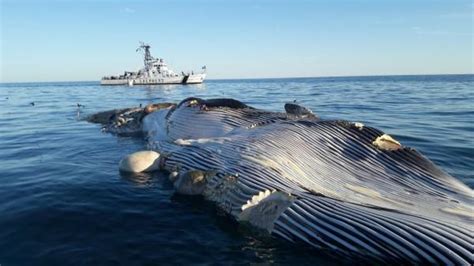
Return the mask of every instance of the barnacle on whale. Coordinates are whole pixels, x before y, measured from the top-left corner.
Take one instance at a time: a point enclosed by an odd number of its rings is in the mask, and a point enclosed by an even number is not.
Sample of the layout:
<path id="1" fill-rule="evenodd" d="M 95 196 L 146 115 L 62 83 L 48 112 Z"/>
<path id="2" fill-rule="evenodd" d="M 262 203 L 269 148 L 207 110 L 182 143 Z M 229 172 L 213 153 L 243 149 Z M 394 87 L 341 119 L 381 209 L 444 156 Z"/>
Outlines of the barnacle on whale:
<path id="1" fill-rule="evenodd" d="M 354 125 L 354 126 L 360 130 L 362 130 L 364 128 L 364 124 L 359 122 L 355 122 Z"/>

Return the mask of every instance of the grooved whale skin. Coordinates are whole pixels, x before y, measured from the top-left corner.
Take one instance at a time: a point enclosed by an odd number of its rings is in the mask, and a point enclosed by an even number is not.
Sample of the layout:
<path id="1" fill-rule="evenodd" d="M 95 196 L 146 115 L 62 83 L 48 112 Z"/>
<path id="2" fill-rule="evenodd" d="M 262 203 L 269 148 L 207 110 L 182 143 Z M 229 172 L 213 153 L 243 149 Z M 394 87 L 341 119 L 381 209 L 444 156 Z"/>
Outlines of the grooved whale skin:
<path id="1" fill-rule="evenodd" d="M 160 126 L 148 132 L 149 146 L 167 155 L 163 163 L 165 169 L 216 171 L 215 176 L 209 180 L 205 196 L 236 218 L 240 215 L 243 206 L 256 195 L 267 190 L 287 193 L 294 199 L 285 205 L 285 209 L 273 222 L 271 234 L 293 242 L 304 242 L 312 246 L 355 257 L 372 257 L 384 261 L 468 265 L 473 263 L 473 191 L 461 182 L 442 170 L 414 149 L 402 146 L 396 150 L 382 150 L 372 143 L 385 133 L 369 126 L 362 126 L 346 121 L 327 121 L 314 118 L 300 118 L 280 113 L 256 109 L 230 101 L 232 106 L 215 104 L 205 107 L 205 101 L 189 97 L 168 113 Z M 152 136 L 161 130 L 166 132 L 167 138 Z"/>

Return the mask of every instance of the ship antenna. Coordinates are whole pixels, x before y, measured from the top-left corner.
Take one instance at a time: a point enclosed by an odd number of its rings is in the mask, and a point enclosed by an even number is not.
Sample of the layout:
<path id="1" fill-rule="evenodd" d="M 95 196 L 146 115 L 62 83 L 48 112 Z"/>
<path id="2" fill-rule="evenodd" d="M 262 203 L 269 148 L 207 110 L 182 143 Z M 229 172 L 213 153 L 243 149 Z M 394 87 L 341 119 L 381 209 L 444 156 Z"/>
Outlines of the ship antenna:
<path id="1" fill-rule="evenodd" d="M 155 59 L 151 56 L 150 49 L 150 45 L 143 43 L 145 42 L 140 42 L 140 46 L 136 49 L 137 53 L 138 51 L 142 51 L 144 54 L 144 65 L 147 66 L 149 62 L 153 61 Z"/>

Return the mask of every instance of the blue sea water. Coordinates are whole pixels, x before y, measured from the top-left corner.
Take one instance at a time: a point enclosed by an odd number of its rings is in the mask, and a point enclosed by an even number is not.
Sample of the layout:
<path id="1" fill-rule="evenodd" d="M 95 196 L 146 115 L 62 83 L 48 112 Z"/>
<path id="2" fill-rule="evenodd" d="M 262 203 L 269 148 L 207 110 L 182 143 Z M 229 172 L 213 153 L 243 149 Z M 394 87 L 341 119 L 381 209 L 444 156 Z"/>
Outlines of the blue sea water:
<path id="1" fill-rule="evenodd" d="M 310 108 L 324 119 L 346 119 L 379 128 L 393 136 L 405 145 L 416 148 L 453 176 L 474 188 L 474 75 L 437 75 L 433 76 L 397 76 L 228 80 L 211 80 L 201 85 L 100 87 L 97 82 L 83 82 L 0 84 L 0 265 L 98 265 L 231 264 L 273 263 L 278 264 L 350 264 L 348 260 L 298 244 L 293 244 L 270 237 L 238 224 L 218 210 L 211 204 L 199 198 L 174 195 L 172 186 L 163 173 L 124 175 L 118 172 L 118 162 L 123 156 L 146 147 L 144 140 L 128 137 L 119 137 L 100 132 L 100 125 L 84 122 L 85 117 L 99 111 L 151 103 L 177 101 L 189 96 L 206 97 L 232 97 L 259 108 L 282 111 L 285 102 L 294 100 Z M 86 106 L 78 111 L 77 102 Z"/>

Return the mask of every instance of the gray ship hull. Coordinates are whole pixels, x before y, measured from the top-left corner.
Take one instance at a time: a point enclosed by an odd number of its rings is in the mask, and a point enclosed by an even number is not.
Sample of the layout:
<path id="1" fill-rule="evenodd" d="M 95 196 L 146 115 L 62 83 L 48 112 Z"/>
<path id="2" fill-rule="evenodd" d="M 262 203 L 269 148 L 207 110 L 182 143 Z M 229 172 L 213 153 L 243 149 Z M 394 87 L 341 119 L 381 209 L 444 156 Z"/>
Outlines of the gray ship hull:
<path id="1" fill-rule="evenodd" d="M 112 85 L 110 86 L 117 85 L 156 85 L 179 84 L 199 84 L 203 82 L 205 78 L 206 74 L 194 74 L 187 76 L 170 77 L 160 78 L 147 78 L 125 79 L 101 79 L 101 85 Z"/>

